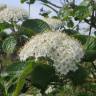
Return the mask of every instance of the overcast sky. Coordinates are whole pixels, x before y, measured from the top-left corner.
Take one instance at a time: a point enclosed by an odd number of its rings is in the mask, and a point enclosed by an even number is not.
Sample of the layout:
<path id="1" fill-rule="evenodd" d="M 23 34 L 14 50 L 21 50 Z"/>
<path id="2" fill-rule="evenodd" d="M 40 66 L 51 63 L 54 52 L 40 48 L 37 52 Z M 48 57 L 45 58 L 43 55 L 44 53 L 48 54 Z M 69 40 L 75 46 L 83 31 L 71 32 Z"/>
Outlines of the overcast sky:
<path id="1" fill-rule="evenodd" d="M 45 7 L 40 3 L 42 2 L 36 2 L 35 4 L 31 5 L 31 17 L 34 18 L 41 18 L 41 16 L 39 14 L 40 8 L 42 8 L 43 6 L 43 8 L 48 10 L 49 9 Z M 6 4 L 10 6 L 18 7 L 22 7 L 27 10 L 28 10 L 28 5 L 26 4 L 22 4 L 21 5 L 20 0 L 0 0 L 0 4 Z M 59 1 L 58 3 L 59 0 L 53 0 L 50 2 L 53 2 L 57 4 L 59 4 Z M 55 14 L 53 11 L 51 15 Z M 82 0 L 76 0 L 78 2 Z"/>

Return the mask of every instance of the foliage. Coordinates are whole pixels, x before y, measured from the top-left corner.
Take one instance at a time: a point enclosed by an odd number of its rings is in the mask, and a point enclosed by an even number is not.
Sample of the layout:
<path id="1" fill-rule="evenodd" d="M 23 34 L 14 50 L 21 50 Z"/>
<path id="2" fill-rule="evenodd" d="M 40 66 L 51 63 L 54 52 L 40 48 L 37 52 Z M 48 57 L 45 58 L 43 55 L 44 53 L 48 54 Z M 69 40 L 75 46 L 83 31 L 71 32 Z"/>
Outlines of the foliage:
<path id="1" fill-rule="evenodd" d="M 76 4 L 76 0 L 58 0 L 63 2 L 60 6 L 54 3 L 49 0 L 20 0 L 21 4 L 26 3 L 30 5 L 34 4 L 37 1 L 41 1 L 43 5 L 50 8 L 52 10 L 56 13 L 56 16 L 52 16 L 51 19 L 58 18 L 56 19 L 60 20 L 61 24 L 60 23 L 56 25 L 57 24 L 54 24 L 59 22 L 54 22 L 52 23 L 57 31 L 61 31 L 62 33 L 66 33 L 71 37 L 76 39 L 81 43 L 84 50 L 84 56 L 81 61 L 77 64 L 79 68 L 75 72 L 71 71 L 66 75 L 66 76 L 56 72 L 55 68 L 52 66 L 53 62 L 50 58 L 40 58 L 37 60 L 33 57 L 28 58 L 28 60 L 24 61 L 20 61 L 19 54 L 26 42 L 28 42 L 30 38 L 38 34 L 41 34 L 42 32 L 46 32 L 54 30 L 51 28 L 49 22 L 48 24 L 44 21 L 41 19 L 30 19 L 24 18 L 24 20 L 19 20 L 22 21 L 22 24 L 18 24 L 18 22 L 0 22 L 0 96 L 19 96 L 24 93 L 27 96 L 26 94 L 34 94 L 34 96 L 40 95 L 45 96 L 96 96 L 96 65 L 93 60 L 96 60 L 96 10 L 96 4 L 95 0 L 82 0 L 81 4 Z M 81 23 L 85 23 L 89 25 L 87 32 L 89 34 L 87 35 L 86 36 L 84 32 L 83 35 L 80 29 L 80 24 L 83 24 Z M 10 29 L 11 33 L 9 34 L 5 32 L 6 29 Z M 47 15 L 47 18 L 50 18 L 50 11 Z M 47 11 L 46 12 L 43 10 L 45 14 Z M 39 92 L 34 92 L 37 91 Z"/>

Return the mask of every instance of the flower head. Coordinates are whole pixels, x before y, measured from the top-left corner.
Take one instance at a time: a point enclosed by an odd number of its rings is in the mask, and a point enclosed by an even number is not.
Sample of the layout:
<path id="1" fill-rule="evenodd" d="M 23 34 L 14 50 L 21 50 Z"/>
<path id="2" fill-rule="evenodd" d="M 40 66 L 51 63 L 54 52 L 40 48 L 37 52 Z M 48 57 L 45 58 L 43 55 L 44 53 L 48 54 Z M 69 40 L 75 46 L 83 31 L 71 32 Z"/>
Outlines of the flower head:
<path id="1" fill-rule="evenodd" d="M 12 21 L 17 22 L 20 20 L 25 20 L 23 19 L 28 18 L 28 13 L 24 10 L 19 8 L 15 8 L 7 7 L 8 8 L 4 8 L 0 13 L 0 22 L 14 22 Z"/>
<path id="2" fill-rule="evenodd" d="M 61 20 L 53 18 L 43 18 L 43 19 L 47 24 L 48 22 L 48 24 L 53 31 L 55 30 L 58 31 L 56 30 L 60 31 L 62 27 L 63 29 L 64 27 L 64 22 L 61 21 Z"/>
<path id="3" fill-rule="evenodd" d="M 75 39 L 68 36 L 64 33 L 58 32 L 47 32 L 45 33 L 39 34 L 34 37 L 26 44 L 25 45 L 21 50 L 20 54 L 19 55 L 21 62 L 23 59 L 23 61 L 27 59 L 27 58 L 31 56 L 36 58 L 39 59 L 37 58 L 44 56 L 42 57 L 47 57 L 54 61 L 53 67 L 54 66 L 56 70 L 56 71 L 60 73 L 65 75 L 70 71 L 76 71 L 78 68 L 76 64 L 76 63 L 80 62 L 80 61 L 84 54 L 81 44 L 80 45 L 79 41 L 75 40 Z"/>

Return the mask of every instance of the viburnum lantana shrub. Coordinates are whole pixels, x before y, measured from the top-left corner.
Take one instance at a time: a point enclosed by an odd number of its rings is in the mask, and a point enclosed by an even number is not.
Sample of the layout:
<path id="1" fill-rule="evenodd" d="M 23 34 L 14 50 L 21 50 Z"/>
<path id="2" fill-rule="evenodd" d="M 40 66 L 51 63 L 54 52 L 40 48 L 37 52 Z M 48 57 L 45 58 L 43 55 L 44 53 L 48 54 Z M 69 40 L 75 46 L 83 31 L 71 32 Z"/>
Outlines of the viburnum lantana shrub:
<path id="1" fill-rule="evenodd" d="M 48 32 L 40 34 L 39 34 L 34 37 L 32 37 L 30 41 L 26 44 L 25 45 L 21 50 L 19 56 L 21 61 L 25 61 L 28 57 L 32 57 L 31 56 L 36 58 L 36 60 L 40 57 L 47 57 L 54 61 L 53 66 L 57 69 L 55 70 L 63 75 L 65 75 L 70 71 L 76 71 L 78 68 L 76 64 L 76 63 L 80 62 L 80 61 L 84 55 L 84 52 L 82 46 L 79 41 L 75 40 L 75 39 L 68 36 L 64 33 L 58 32 Z"/>
<path id="2" fill-rule="evenodd" d="M 28 18 L 28 13 L 24 10 L 20 8 L 8 7 L 4 8 L 4 9 L 0 11 L 0 21 L 1 23 L 6 22 L 17 22 L 21 20 L 23 20 L 27 18 Z"/>

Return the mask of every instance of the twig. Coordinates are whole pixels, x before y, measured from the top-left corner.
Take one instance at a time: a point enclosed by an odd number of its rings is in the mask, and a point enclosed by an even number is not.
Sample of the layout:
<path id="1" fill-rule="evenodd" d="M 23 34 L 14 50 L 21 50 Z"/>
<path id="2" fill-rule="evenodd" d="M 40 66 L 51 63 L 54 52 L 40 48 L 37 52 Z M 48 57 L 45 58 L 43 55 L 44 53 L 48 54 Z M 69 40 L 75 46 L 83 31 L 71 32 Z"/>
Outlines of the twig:
<path id="1" fill-rule="evenodd" d="M 63 8 L 59 6 L 50 2 L 51 1 L 47 1 L 49 4 L 57 8 Z"/>

